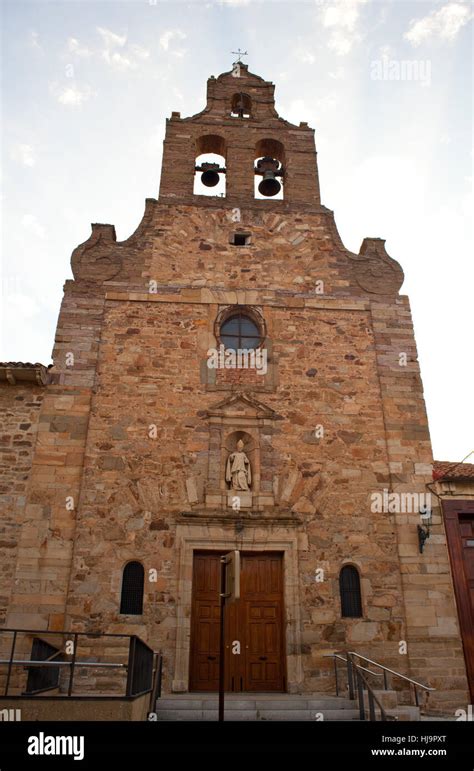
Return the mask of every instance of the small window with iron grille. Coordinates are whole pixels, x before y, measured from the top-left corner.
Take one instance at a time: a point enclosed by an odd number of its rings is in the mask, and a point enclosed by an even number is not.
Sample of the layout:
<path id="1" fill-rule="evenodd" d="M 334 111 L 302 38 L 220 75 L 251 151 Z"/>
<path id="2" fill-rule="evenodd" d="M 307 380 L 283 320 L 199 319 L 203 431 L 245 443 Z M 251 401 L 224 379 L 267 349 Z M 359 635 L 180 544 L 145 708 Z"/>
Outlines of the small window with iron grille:
<path id="1" fill-rule="evenodd" d="M 342 617 L 362 617 L 362 607 L 360 583 L 360 579 L 358 571 L 353 565 L 346 565 L 341 569 L 339 578 L 341 602 L 341 611 Z"/>
<path id="2" fill-rule="evenodd" d="M 144 572 L 143 565 L 139 561 L 128 562 L 123 571 L 120 610 L 120 614 L 137 615 L 141 615 L 143 612 Z"/>

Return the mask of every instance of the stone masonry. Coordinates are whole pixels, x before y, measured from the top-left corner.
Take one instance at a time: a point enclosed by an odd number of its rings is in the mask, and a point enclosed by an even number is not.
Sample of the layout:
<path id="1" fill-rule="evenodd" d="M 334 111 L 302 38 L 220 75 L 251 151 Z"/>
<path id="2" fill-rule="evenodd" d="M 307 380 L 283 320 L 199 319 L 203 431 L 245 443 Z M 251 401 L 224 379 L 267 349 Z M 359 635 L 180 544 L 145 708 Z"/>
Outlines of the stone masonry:
<path id="1" fill-rule="evenodd" d="M 4 624 L 15 577 L 15 569 L 22 522 L 19 516 L 25 505 L 25 496 L 36 442 L 38 418 L 43 398 L 46 379 L 46 370 L 40 365 L 20 365 L 13 364 L 8 367 L 0 363 L 0 503 L 1 509 L 0 532 L 0 624 Z M 35 529 L 35 540 L 38 533 Z"/>
<path id="2" fill-rule="evenodd" d="M 186 691 L 188 683 L 192 555 L 195 548 L 273 549 L 285 554 L 285 610 L 288 689 L 293 692 L 333 690 L 332 663 L 323 655 L 341 649 L 355 650 L 437 688 L 428 699 L 432 711 L 453 711 L 467 702 L 466 677 L 441 511 L 435 510 L 432 536 L 421 555 L 417 546 L 418 513 L 371 512 L 371 497 L 374 492 L 424 493 L 432 477 L 432 454 L 408 297 L 399 294 L 404 275 L 379 238 L 365 238 L 358 255 L 347 250 L 339 237 L 332 212 L 320 204 L 314 133 L 306 124 L 292 125 L 275 112 L 273 86 L 240 64 L 240 71 L 209 79 L 206 108 L 188 119 L 174 112 L 167 125 L 159 200 L 148 199 L 141 224 L 129 239 L 117 243 L 113 225 L 93 224 L 91 236 L 72 253 L 74 280 L 66 281 L 48 386 L 32 388 L 15 415 L 7 413 L 5 462 L 15 462 L 15 478 L 8 470 L 7 533 L 0 547 L 12 555 L 1 567 L 7 626 L 134 633 L 165 654 L 164 691 Z M 218 346 L 218 315 L 234 306 L 247 309 L 264 323 L 268 372 L 210 370 L 207 349 Z M 245 435 L 257 480 L 246 507 L 236 514 L 227 504 L 221 460 L 240 434 Z M 122 568 L 131 559 L 157 571 L 158 581 L 146 582 L 143 616 L 119 615 Z M 226 198 L 193 195 L 194 161 L 201 152 L 217 152 L 226 159 Z M 264 155 L 277 156 L 284 168 L 284 200 L 254 199 L 254 159 Z M 355 565 L 361 575 L 363 618 L 341 618 L 338 577 L 343 564 Z M 253 101 L 248 120 L 230 117 L 230 99 L 242 88 Z M 22 430 L 29 436 L 36 422 L 36 447 L 16 440 Z M 233 246 L 234 233 L 250 233 L 249 244 Z M 324 570 L 324 582 L 315 581 L 316 570 Z M 400 654 L 400 641 L 407 642 L 407 654 Z M 26 490 L 24 475 L 32 461 Z"/>

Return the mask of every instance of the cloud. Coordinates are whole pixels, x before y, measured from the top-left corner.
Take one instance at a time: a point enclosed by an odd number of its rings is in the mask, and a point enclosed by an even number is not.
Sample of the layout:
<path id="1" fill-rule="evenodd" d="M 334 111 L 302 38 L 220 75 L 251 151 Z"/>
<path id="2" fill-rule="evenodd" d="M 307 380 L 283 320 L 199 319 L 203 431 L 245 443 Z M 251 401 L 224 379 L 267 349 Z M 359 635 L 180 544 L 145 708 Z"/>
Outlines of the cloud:
<path id="1" fill-rule="evenodd" d="M 473 176 L 466 176 L 465 180 L 468 186 L 468 191 L 462 196 L 460 206 L 460 210 L 465 216 L 468 221 L 471 222 L 474 203 Z"/>
<path id="2" fill-rule="evenodd" d="M 458 2 L 450 2 L 438 10 L 420 19 L 412 20 L 408 31 L 404 34 L 404 38 L 408 40 L 413 46 L 417 46 L 426 41 L 432 38 L 450 41 L 454 40 L 457 35 L 463 26 L 465 26 L 474 15 L 469 6 Z"/>
<path id="3" fill-rule="evenodd" d="M 345 78 L 345 71 L 343 67 L 338 67 L 337 69 L 331 72 L 328 72 L 329 77 L 332 79 L 337 80 L 341 80 Z"/>
<path id="4" fill-rule="evenodd" d="M 30 47 L 36 50 L 42 54 L 44 54 L 44 50 L 39 41 L 39 33 L 35 31 L 31 31 L 29 35 L 29 43 Z"/>
<path id="5" fill-rule="evenodd" d="M 148 50 L 138 45 L 128 45 L 126 35 L 120 35 L 104 28 L 98 27 L 97 29 L 105 46 L 101 53 L 102 58 L 111 67 L 117 70 L 124 71 L 135 69 L 138 67 L 139 61 L 143 61 L 149 58 L 150 54 Z"/>
<path id="6" fill-rule="evenodd" d="M 114 52 L 107 49 L 102 52 L 103 59 L 111 66 L 119 70 L 124 71 L 130 69 L 135 69 L 137 65 L 131 58 L 116 51 Z"/>
<path id="7" fill-rule="evenodd" d="M 116 47 L 123 47 L 126 43 L 126 35 L 121 36 L 107 29 L 101 27 L 97 27 L 97 31 L 101 36 L 104 44 L 107 49 L 110 49 Z"/>
<path id="8" fill-rule="evenodd" d="M 11 158 L 16 161 L 27 167 L 32 167 L 35 165 L 36 161 L 34 149 L 32 145 L 18 143 L 12 147 L 11 152 Z"/>
<path id="9" fill-rule="evenodd" d="M 144 147 L 149 154 L 154 157 L 159 157 L 162 151 L 163 145 L 163 141 L 165 132 L 163 127 L 161 123 L 156 125 L 150 135 L 146 138 L 144 143 Z"/>
<path id="10" fill-rule="evenodd" d="M 386 44 L 379 47 L 379 54 L 381 58 L 393 58 L 395 54 L 393 49 L 391 45 Z"/>
<path id="11" fill-rule="evenodd" d="M 31 232 L 37 237 L 44 238 L 46 233 L 44 228 L 39 222 L 35 216 L 30 214 L 26 214 L 22 217 L 21 222 L 22 226 Z"/>
<path id="12" fill-rule="evenodd" d="M 185 40 L 187 36 L 182 30 L 178 29 L 174 29 L 172 30 L 167 30 L 160 36 L 159 40 L 159 44 L 161 48 L 165 51 L 169 51 L 170 54 L 180 57 L 185 56 L 186 50 L 181 48 L 171 49 L 170 45 L 172 41 Z"/>
<path id="13" fill-rule="evenodd" d="M 88 84 L 81 87 L 75 84 L 73 84 L 62 86 L 55 82 L 50 85 L 50 92 L 59 103 L 65 106 L 72 107 L 80 107 L 92 97 L 95 93 Z"/>
<path id="14" fill-rule="evenodd" d="M 345 0 L 345 1 L 325 7 L 321 11 L 321 17 L 323 26 L 330 31 L 328 39 L 328 47 L 340 56 L 345 56 L 350 52 L 354 44 L 361 40 L 361 35 L 358 28 L 360 6 L 366 4 L 369 0 Z"/>
<path id="15" fill-rule="evenodd" d="M 295 58 L 304 63 L 309 64 L 314 64 L 316 61 L 316 56 L 307 48 L 300 44 L 298 44 L 294 51 Z"/>
<path id="16" fill-rule="evenodd" d="M 138 59 L 148 59 L 151 53 L 146 49 L 140 46 L 136 45 L 130 45 L 130 54 Z"/>
<path id="17" fill-rule="evenodd" d="M 86 47 L 81 47 L 78 40 L 72 37 L 68 39 L 67 45 L 69 52 L 79 57 L 84 58 L 90 57 L 92 55 L 92 51 Z"/>
<path id="18" fill-rule="evenodd" d="M 338 98 L 333 94 L 329 94 L 318 99 L 312 99 L 310 104 L 305 100 L 300 98 L 292 100 L 288 103 L 283 102 L 281 106 L 280 114 L 287 120 L 296 125 L 303 121 L 307 122 L 311 126 L 317 125 L 320 119 L 321 114 L 333 110 L 338 104 Z"/>
<path id="19" fill-rule="evenodd" d="M 38 314 L 41 310 L 39 305 L 33 296 L 29 296 L 22 293 L 17 292 L 8 294 L 3 298 L 6 306 L 8 306 L 8 310 L 5 308 L 7 314 L 13 313 L 13 317 L 20 317 L 25 319 L 29 319 Z M 11 316 L 7 315 L 7 318 Z"/>

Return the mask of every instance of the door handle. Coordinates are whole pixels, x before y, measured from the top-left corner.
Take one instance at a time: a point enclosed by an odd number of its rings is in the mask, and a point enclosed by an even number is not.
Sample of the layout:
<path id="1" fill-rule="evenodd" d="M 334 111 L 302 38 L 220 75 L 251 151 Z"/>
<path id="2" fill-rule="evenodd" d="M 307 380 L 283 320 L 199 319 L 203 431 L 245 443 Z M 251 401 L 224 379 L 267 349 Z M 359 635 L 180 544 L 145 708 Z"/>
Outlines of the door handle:
<path id="1" fill-rule="evenodd" d="M 259 660 L 264 661 L 268 660 L 267 659 L 267 657 L 265 656 L 261 656 L 260 655 Z"/>
<path id="2" fill-rule="evenodd" d="M 206 658 L 211 661 L 216 660 L 217 657 L 215 656 L 209 656 Z"/>

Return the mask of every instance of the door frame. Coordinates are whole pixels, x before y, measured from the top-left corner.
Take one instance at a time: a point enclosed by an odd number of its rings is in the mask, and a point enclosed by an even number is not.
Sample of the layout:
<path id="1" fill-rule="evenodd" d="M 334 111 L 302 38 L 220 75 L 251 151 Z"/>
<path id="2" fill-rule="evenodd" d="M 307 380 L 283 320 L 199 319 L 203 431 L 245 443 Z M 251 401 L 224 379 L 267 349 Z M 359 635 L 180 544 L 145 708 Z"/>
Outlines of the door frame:
<path id="1" fill-rule="evenodd" d="M 270 525 L 264 527 L 246 525 L 241 533 L 235 534 L 235 522 L 210 524 L 210 522 L 182 524 L 177 525 L 176 541 L 179 557 L 178 575 L 176 652 L 174 666 L 174 674 L 171 691 L 175 693 L 184 693 L 189 691 L 191 615 L 193 565 L 194 551 L 207 551 L 224 552 L 236 549 L 245 552 L 279 552 L 283 554 L 283 628 L 284 654 L 286 661 L 286 673 L 287 693 L 297 693 L 301 691 L 303 680 L 303 669 L 301 651 L 301 615 L 299 591 L 298 548 L 298 539 L 295 527 L 282 525 L 274 528 Z"/>
<path id="2" fill-rule="evenodd" d="M 285 575 L 284 554 L 282 551 L 258 550 L 247 550 L 240 550 L 242 566 L 242 558 L 253 556 L 261 556 L 272 555 L 279 558 L 281 565 L 281 571 L 282 587 L 279 610 L 280 614 L 280 656 L 281 676 L 284 687 L 281 691 L 270 691 L 278 694 L 286 691 L 287 675 L 286 658 L 286 642 L 284 630 L 285 612 Z M 190 641 L 189 664 L 189 690 L 191 691 L 192 662 L 193 658 L 192 646 L 194 642 L 195 629 L 193 625 L 193 606 L 194 586 L 192 587 L 191 610 L 191 626 Z M 218 556 L 223 556 L 226 552 L 212 548 L 204 550 L 198 549 L 193 549 L 193 577 L 194 575 L 194 558 L 197 556 L 211 555 Z M 224 660 L 228 663 L 233 657 L 226 655 Z M 254 691 L 234 691 L 237 693 L 253 693 Z M 243 608 L 240 604 L 239 608 L 242 620 L 242 614 Z M 217 692 L 218 689 L 209 692 Z M 239 602 L 243 600 L 242 595 Z"/>
<path id="3" fill-rule="evenodd" d="M 474 621 L 466 576 L 464 570 L 464 560 L 461 536 L 459 530 L 459 523 L 464 514 L 474 518 L 474 501 L 458 499 L 447 501 L 443 498 L 442 502 L 449 555 L 461 637 L 470 691 L 471 700 L 474 700 Z"/>

